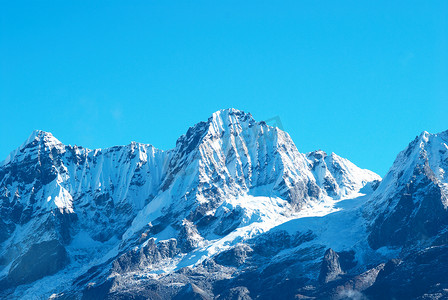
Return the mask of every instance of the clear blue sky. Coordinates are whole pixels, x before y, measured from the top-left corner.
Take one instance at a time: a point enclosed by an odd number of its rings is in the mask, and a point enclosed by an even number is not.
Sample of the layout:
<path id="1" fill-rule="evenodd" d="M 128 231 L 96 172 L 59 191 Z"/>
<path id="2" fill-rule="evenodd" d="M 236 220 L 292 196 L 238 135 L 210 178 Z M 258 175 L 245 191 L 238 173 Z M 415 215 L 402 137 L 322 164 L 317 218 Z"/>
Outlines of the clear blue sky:
<path id="1" fill-rule="evenodd" d="M 206 119 L 216 110 L 232 107 L 250 112 L 258 121 L 278 116 L 302 153 L 320 149 L 347 157 L 355 163 L 384 175 L 398 153 L 421 131 L 438 132 L 448 129 L 448 1 L 141 1 L 1 1 L 0 10 L 0 161 L 23 142 L 34 129 L 50 131 L 64 143 L 102 148 L 134 141 L 150 143 L 159 148 L 170 149 L 189 126 Z"/>

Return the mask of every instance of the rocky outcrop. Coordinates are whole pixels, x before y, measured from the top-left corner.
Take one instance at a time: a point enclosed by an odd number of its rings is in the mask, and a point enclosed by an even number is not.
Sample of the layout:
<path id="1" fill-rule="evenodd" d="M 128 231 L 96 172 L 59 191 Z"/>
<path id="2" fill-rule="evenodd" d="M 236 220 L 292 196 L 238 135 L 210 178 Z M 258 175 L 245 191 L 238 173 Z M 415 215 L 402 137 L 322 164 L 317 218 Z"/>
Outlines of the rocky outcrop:
<path id="1" fill-rule="evenodd" d="M 330 247 L 325 253 L 324 257 L 322 261 L 321 269 L 318 280 L 321 284 L 324 284 L 337 279 L 344 273 L 340 265 L 339 259 L 339 255 L 333 250 Z"/>
<path id="2" fill-rule="evenodd" d="M 181 290 L 177 295 L 173 297 L 173 300 L 191 299 L 194 300 L 209 300 L 213 299 L 212 295 L 208 294 L 207 292 L 203 290 L 193 283 L 188 283 L 185 287 L 181 289 Z"/>
<path id="3" fill-rule="evenodd" d="M 222 294 L 217 297 L 217 299 L 222 300 L 249 300 L 253 299 L 250 296 L 250 291 L 245 287 L 238 286 L 240 287 L 235 287 L 228 290 Z"/>
<path id="4" fill-rule="evenodd" d="M 122 255 L 114 261 L 112 271 L 120 273 L 124 273 L 132 270 L 157 268 L 158 264 L 177 255 L 181 251 L 177 246 L 177 241 L 174 239 L 163 241 L 156 243 L 154 239 L 149 239 L 145 245 L 139 248 L 131 250 Z"/>

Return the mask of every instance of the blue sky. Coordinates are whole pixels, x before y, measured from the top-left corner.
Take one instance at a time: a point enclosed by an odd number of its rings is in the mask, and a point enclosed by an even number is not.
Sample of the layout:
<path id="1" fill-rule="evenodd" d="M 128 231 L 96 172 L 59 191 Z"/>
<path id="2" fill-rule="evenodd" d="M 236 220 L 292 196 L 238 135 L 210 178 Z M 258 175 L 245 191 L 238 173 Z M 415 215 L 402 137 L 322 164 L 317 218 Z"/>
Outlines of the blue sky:
<path id="1" fill-rule="evenodd" d="M 421 131 L 438 132 L 448 130 L 448 1 L 149 1 L 3 1 L 0 10 L 0 102 L 2 110 L 0 121 L 0 161 L 25 140 L 34 129 L 50 131 L 64 143 L 81 145 L 92 148 L 126 144 L 132 141 L 150 143 L 159 148 L 170 149 L 189 126 L 206 119 L 216 110 L 232 107 L 250 112 L 258 121 L 278 116 L 301 152 L 320 149 L 347 157 L 355 163 L 384 175 L 398 153 Z"/>

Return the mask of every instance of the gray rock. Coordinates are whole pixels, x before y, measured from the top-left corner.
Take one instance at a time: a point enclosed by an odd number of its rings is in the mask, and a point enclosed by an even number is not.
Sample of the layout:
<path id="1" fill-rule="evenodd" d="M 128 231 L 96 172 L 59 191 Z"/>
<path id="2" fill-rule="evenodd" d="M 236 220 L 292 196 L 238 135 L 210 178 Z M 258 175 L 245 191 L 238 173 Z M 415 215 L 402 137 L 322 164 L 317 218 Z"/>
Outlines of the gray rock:
<path id="1" fill-rule="evenodd" d="M 248 289 L 246 287 L 242 286 L 238 286 L 230 289 L 225 292 L 217 297 L 218 300 L 251 300 L 250 293 Z"/>
<path id="2" fill-rule="evenodd" d="M 213 297 L 193 283 L 189 283 L 183 288 L 182 288 L 180 292 L 174 297 L 173 296 L 173 300 L 185 300 L 189 299 L 194 300 L 209 300 L 213 299 Z"/>
<path id="3" fill-rule="evenodd" d="M 325 253 L 324 257 L 322 261 L 321 269 L 318 280 L 320 284 L 325 284 L 331 281 L 333 281 L 339 278 L 341 274 L 345 274 L 344 273 L 340 265 L 339 259 L 339 255 L 333 250 L 330 247 Z"/>

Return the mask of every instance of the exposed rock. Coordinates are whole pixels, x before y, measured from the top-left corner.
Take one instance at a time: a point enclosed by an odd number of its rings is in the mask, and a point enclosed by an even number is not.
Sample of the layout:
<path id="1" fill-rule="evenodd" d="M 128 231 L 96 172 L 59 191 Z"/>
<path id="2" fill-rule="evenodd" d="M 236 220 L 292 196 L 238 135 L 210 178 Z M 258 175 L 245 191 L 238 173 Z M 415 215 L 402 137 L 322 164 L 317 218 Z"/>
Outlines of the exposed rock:
<path id="1" fill-rule="evenodd" d="M 164 260 L 171 258 L 178 254 L 180 251 L 177 247 L 177 241 L 173 239 L 156 243 L 154 239 L 149 239 L 146 244 L 142 248 L 133 249 L 122 255 L 113 262 L 113 271 L 120 273 L 128 272 L 129 271 L 139 269 L 144 269 L 158 264 Z"/>
<path id="2" fill-rule="evenodd" d="M 196 300 L 210 300 L 214 298 L 196 285 L 192 283 L 189 283 L 172 299 L 175 300 L 189 299 Z"/>
<path id="3" fill-rule="evenodd" d="M 330 247 L 325 253 L 324 257 L 322 261 L 321 271 L 320 272 L 318 281 L 322 284 L 325 284 L 331 281 L 338 279 L 340 275 L 344 273 L 340 265 L 339 259 L 339 255 L 333 250 Z"/>
<path id="4" fill-rule="evenodd" d="M 203 240 L 202 236 L 201 236 L 196 227 L 193 223 L 187 220 L 183 220 L 181 229 L 178 236 L 179 245 L 180 249 L 184 252 L 189 252 L 199 246 Z"/>
<path id="5" fill-rule="evenodd" d="M 249 290 L 245 287 L 243 287 L 239 286 L 239 287 L 232 288 L 227 291 L 221 295 L 218 296 L 217 299 L 222 300 L 251 300 L 250 294 Z"/>

